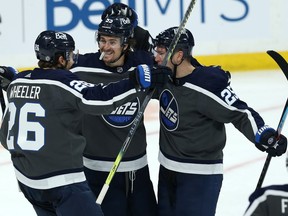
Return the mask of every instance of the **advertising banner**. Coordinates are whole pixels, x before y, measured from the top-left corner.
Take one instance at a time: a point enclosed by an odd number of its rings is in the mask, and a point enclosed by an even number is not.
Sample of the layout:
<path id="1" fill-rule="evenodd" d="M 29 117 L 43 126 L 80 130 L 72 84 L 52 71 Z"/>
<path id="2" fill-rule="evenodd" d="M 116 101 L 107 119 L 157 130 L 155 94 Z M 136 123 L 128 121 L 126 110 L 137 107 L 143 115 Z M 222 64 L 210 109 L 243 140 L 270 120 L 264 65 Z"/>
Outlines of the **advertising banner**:
<path id="1" fill-rule="evenodd" d="M 42 31 L 48 29 L 68 32 L 73 36 L 80 51 L 80 53 L 97 51 L 94 35 L 100 21 L 103 10 L 111 4 L 115 2 L 121 2 L 126 4 L 135 9 L 138 15 L 138 22 L 140 26 L 148 30 L 153 37 L 163 30 L 173 26 L 179 26 L 190 0 L 109 0 L 28 0 L 6 1 L 2 0 L 0 3 L 0 56 L 1 64 L 8 65 L 10 64 L 16 67 L 27 67 L 35 65 L 37 61 L 35 57 L 33 45 L 38 34 Z M 253 52 L 264 51 L 270 47 L 277 49 L 287 50 L 286 36 L 283 31 L 288 28 L 287 19 L 287 14 L 285 10 L 288 6 L 287 1 L 281 0 L 273 2 L 268 0 L 197 0 L 186 27 L 193 33 L 195 40 L 194 54 L 198 55 L 206 55 Z"/>

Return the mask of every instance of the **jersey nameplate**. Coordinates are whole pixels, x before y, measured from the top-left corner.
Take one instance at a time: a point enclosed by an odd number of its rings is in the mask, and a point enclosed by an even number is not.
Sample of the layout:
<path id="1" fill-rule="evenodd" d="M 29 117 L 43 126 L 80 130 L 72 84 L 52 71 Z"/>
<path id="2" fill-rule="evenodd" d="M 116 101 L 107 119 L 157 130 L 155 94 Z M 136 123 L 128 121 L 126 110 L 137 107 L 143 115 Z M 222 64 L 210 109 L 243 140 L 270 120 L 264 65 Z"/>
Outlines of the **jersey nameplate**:
<path id="1" fill-rule="evenodd" d="M 41 90 L 41 87 L 39 86 L 32 86 L 19 85 L 11 87 L 10 98 L 17 98 L 34 99 L 39 99 L 39 95 Z"/>

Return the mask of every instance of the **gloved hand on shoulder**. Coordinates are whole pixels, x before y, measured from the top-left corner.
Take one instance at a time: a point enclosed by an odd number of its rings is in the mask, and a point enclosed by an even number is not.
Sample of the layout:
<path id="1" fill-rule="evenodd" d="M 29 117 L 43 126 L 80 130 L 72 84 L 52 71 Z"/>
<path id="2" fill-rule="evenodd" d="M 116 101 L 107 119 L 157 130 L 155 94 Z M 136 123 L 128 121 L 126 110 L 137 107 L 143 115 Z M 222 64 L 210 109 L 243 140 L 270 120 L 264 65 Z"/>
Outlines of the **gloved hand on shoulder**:
<path id="1" fill-rule="evenodd" d="M 6 91 L 10 83 L 13 79 L 14 77 L 18 72 L 15 68 L 3 66 L 0 66 L 0 85 L 2 88 L 2 89 Z"/>
<path id="2" fill-rule="evenodd" d="M 165 66 L 149 66 L 144 64 L 142 65 L 138 65 L 134 70 L 130 72 L 129 77 L 132 81 L 137 89 L 143 90 L 144 89 L 162 88 L 168 81 L 172 75 L 172 72 L 170 68 Z"/>
<path id="3" fill-rule="evenodd" d="M 138 24 L 138 16 L 136 12 L 131 8 L 129 6 L 122 3 L 115 3 L 111 5 L 104 10 L 101 17 L 102 20 L 111 15 L 121 15 L 125 16 L 131 20 L 131 22 L 135 28 Z"/>
<path id="4" fill-rule="evenodd" d="M 277 132 L 272 128 L 266 125 L 262 127 L 261 127 L 256 134 L 255 139 L 255 144 L 258 149 L 262 151 L 265 151 L 270 155 L 274 157 L 276 156 L 280 156 L 284 153 L 286 152 L 287 146 L 287 138 L 283 135 L 278 136 Z"/>

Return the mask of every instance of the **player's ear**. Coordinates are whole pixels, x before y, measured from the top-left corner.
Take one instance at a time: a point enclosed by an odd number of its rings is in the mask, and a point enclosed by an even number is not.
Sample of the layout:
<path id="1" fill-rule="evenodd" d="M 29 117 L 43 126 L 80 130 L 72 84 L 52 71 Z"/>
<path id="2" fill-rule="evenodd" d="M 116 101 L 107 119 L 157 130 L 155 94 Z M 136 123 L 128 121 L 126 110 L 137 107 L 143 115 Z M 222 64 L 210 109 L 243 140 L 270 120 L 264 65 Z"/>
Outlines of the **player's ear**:
<path id="1" fill-rule="evenodd" d="M 66 64 L 66 60 L 63 55 L 58 55 L 60 56 L 55 57 L 59 59 L 55 60 L 55 64 L 57 66 L 55 67 L 64 68 Z"/>
<path id="2" fill-rule="evenodd" d="M 185 56 L 184 53 L 181 49 L 179 52 L 179 56 L 182 60 Z"/>
<path id="3" fill-rule="evenodd" d="M 177 64 L 179 61 L 179 63 L 183 61 L 184 56 L 184 52 L 182 50 L 178 50 L 174 55 L 176 58 Z"/>
<path id="4" fill-rule="evenodd" d="M 124 44 L 123 47 L 124 51 L 126 51 L 127 50 L 129 45 L 128 44 Z"/>
<path id="5" fill-rule="evenodd" d="M 58 63 L 62 65 L 63 64 L 65 63 L 65 59 L 64 56 L 60 55 L 58 58 Z"/>

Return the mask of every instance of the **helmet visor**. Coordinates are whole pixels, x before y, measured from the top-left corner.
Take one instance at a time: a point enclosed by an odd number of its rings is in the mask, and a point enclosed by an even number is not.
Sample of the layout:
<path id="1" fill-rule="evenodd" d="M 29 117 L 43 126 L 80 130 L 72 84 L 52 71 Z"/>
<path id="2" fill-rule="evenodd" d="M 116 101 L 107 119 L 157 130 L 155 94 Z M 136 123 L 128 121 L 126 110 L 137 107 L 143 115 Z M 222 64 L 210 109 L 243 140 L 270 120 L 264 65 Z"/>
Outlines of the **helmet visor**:
<path id="1" fill-rule="evenodd" d="M 77 64 L 78 62 L 79 53 L 79 49 L 75 49 L 72 53 L 72 58 L 74 62 L 74 64 Z"/>

